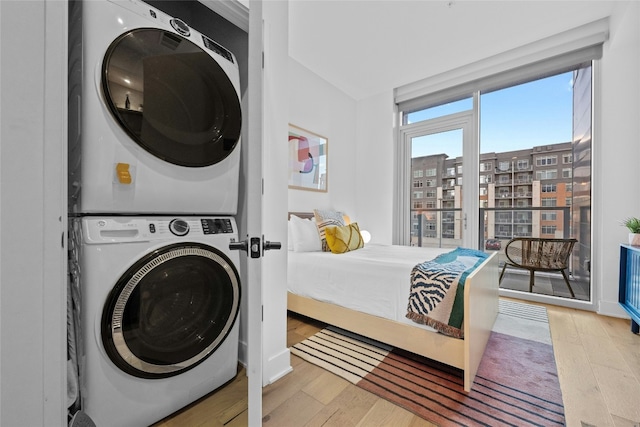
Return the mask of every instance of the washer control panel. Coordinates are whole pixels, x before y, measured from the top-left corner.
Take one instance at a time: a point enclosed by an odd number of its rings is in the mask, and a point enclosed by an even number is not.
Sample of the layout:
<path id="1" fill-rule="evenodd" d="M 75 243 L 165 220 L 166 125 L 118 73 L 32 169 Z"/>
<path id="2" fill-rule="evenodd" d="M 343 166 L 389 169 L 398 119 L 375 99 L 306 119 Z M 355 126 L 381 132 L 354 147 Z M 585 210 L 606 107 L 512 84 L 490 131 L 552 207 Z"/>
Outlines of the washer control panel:
<path id="1" fill-rule="evenodd" d="M 146 241 L 184 237 L 211 236 L 217 236 L 231 238 L 236 238 L 237 229 L 234 217 L 110 217 L 106 218 L 82 218 L 83 233 L 86 243 L 119 243 L 141 241 Z"/>

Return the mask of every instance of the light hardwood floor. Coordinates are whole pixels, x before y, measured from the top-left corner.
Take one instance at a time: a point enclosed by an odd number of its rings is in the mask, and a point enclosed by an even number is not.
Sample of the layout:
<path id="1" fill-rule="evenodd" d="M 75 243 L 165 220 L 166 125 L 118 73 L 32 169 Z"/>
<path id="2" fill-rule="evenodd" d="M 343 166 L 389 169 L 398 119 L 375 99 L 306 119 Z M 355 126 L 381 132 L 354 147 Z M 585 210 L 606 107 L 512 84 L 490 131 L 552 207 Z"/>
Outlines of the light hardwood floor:
<path id="1" fill-rule="evenodd" d="M 546 305 L 565 408 L 566 425 L 570 427 L 640 427 L 640 336 L 631 333 L 629 320 L 606 317 L 589 312 Z M 263 426 L 286 427 L 311 426 L 403 426 L 412 427 L 433 425 L 405 410 L 383 400 L 312 364 L 292 355 L 293 372 L 263 389 Z M 243 369 L 230 384 L 157 424 L 156 427 L 243 426 L 247 424 L 246 378 Z M 290 315 L 288 319 L 288 346 L 293 345 L 320 330 L 325 325 L 306 318 Z"/>

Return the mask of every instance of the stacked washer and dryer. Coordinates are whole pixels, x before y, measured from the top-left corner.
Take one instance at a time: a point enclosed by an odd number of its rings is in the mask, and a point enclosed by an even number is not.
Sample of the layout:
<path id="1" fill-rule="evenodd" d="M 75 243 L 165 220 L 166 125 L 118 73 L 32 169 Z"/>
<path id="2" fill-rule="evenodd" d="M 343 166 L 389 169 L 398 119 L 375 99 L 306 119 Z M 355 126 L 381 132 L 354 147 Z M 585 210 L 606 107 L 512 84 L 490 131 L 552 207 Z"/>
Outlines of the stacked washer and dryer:
<path id="1" fill-rule="evenodd" d="M 73 2 L 70 12 L 70 36 L 69 163 L 70 239 L 77 265 L 70 271 L 77 273 L 82 351 L 79 355 L 81 410 L 99 426 L 150 425 L 226 383 L 237 374 L 238 352 L 238 316 L 241 294 L 238 252 L 229 250 L 230 242 L 239 240 L 234 216 L 237 211 L 239 179 L 241 116 L 238 66 L 234 54 L 206 36 L 145 3 L 135 0 Z"/>

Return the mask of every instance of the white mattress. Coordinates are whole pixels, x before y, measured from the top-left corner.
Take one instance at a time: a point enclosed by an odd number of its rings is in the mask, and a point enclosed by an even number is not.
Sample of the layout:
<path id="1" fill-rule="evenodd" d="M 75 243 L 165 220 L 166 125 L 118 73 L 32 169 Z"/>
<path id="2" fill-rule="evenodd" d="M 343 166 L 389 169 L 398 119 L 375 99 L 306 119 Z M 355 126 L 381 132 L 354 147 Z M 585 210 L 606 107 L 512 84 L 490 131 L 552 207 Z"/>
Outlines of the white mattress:
<path id="1" fill-rule="evenodd" d="M 423 326 L 406 319 L 411 270 L 416 264 L 433 259 L 440 254 L 451 251 L 451 248 L 444 249 L 372 244 L 367 244 L 364 248 L 342 254 L 335 254 L 328 252 L 288 252 L 288 290 L 293 293 L 325 302 L 331 303 L 362 312 L 417 326 Z"/>

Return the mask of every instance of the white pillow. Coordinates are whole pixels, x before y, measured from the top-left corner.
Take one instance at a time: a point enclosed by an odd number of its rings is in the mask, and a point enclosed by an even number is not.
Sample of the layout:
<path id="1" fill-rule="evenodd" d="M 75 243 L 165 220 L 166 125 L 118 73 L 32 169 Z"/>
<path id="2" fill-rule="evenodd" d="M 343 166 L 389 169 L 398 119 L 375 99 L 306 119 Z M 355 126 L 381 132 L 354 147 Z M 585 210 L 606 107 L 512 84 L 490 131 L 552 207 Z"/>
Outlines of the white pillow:
<path id="1" fill-rule="evenodd" d="M 320 238 L 316 224 L 313 221 L 300 218 L 292 215 L 290 221 L 292 227 L 293 249 L 296 252 L 306 252 L 321 251 L 322 249 Z"/>
<path id="2" fill-rule="evenodd" d="M 293 251 L 293 226 L 291 220 L 289 220 L 288 223 L 288 249 L 289 251 Z"/>

